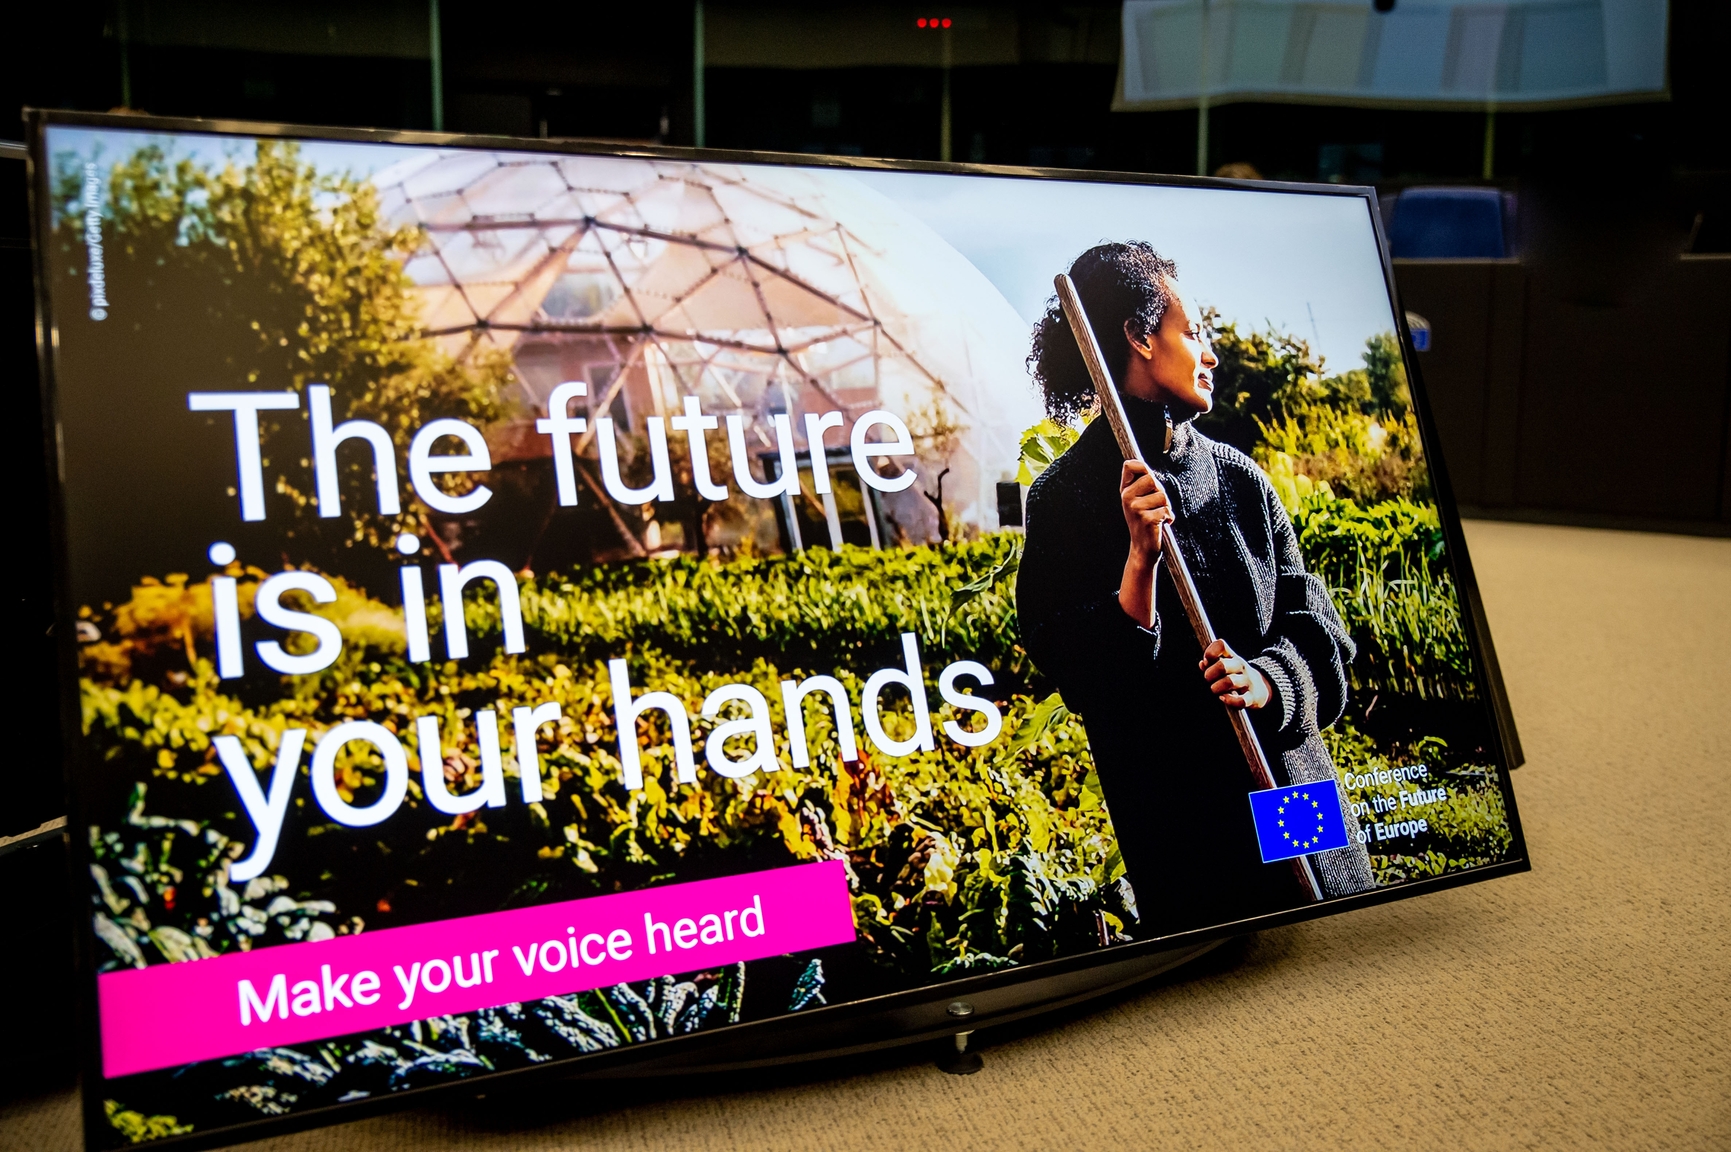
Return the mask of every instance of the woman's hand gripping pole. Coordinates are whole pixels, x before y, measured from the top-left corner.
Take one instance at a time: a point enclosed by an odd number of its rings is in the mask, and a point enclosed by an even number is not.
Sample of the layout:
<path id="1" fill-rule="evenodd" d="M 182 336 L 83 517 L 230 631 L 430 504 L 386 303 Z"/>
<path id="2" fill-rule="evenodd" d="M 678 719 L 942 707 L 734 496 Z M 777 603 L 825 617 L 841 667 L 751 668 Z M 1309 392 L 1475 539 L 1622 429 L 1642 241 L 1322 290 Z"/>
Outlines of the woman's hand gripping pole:
<path id="1" fill-rule="evenodd" d="M 1208 652 L 1218 640 L 1202 604 L 1193 579 L 1173 531 L 1170 500 L 1141 453 L 1117 389 L 1113 386 L 1098 343 L 1071 278 L 1059 273 L 1053 285 L 1094 384 L 1101 407 L 1127 463 L 1125 477 L 1133 471 L 1129 462 L 1137 464 L 1159 493 L 1159 501 L 1149 500 L 1149 512 L 1157 507 L 1165 512 L 1147 520 L 1147 533 L 1159 560 L 1165 561 L 1187 619 L 1203 652 Z M 1258 790 L 1278 787 L 1268 761 L 1244 707 L 1227 707 L 1227 714 L 1242 753 Z M 1292 861 L 1294 871 L 1314 902 L 1325 897 L 1307 857 L 1297 856 Z M 1151 571 L 1145 594 L 1151 623 L 1153 596 Z M 1132 524 L 1133 541 L 1137 531 Z"/>

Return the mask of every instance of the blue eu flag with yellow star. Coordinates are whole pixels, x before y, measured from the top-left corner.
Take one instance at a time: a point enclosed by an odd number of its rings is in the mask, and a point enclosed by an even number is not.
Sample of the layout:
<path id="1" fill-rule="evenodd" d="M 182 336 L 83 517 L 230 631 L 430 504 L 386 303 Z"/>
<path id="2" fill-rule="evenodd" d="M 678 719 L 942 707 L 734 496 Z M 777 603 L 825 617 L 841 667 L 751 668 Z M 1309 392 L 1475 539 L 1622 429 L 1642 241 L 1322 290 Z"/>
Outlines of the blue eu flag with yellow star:
<path id="1" fill-rule="evenodd" d="M 1251 792 L 1249 798 L 1263 862 L 1271 863 L 1302 855 L 1346 847 L 1349 841 L 1336 781 L 1331 779 L 1288 787 Z"/>

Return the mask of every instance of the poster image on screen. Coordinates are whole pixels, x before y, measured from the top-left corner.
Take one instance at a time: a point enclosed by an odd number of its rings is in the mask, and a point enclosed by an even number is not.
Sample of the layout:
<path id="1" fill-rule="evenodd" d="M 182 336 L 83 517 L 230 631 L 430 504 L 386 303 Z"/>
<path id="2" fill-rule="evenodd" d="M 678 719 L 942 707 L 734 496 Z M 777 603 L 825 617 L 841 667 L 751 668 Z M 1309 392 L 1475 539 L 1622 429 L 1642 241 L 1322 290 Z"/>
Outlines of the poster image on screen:
<path id="1" fill-rule="evenodd" d="M 192 133 L 108 122 L 44 128 L 41 226 L 82 733 L 73 768 L 99 1032 L 92 1146 L 191 1135 L 1203 931 L 1522 861 L 1524 854 L 1447 524 L 1440 514 L 1367 198 L 1339 194 Z M 1127 470 L 1052 284 L 1070 274 L 1148 464 Z M 1167 516 L 1218 643 L 1199 644 L 1157 526 Z M 1230 714 L 1241 713 L 1272 774 L 1254 776 Z"/>

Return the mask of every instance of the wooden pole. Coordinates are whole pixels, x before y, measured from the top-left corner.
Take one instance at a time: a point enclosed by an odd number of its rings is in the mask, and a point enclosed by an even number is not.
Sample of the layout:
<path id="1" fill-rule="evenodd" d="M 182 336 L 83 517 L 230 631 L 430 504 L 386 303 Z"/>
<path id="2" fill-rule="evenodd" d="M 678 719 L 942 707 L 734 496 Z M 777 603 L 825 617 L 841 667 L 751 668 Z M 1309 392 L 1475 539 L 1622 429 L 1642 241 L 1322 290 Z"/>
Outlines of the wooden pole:
<path id="1" fill-rule="evenodd" d="M 705 15 L 702 0 L 695 0 L 693 14 L 693 140 L 695 148 L 706 148 L 706 42 Z"/>
<path id="2" fill-rule="evenodd" d="M 940 124 L 940 161 L 949 162 L 953 159 L 952 124 L 952 77 L 953 49 L 952 30 L 946 27 L 942 32 L 942 78 Z"/>
<path id="3" fill-rule="evenodd" d="M 1138 445 L 1120 397 L 1112 383 L 1102 355 L 1073 282 L 1067 274 L 1060 274 L 1054 281 L 1057 294 L 1095 386 L 1103 412 L 1126 459 L 1147 463 Z M 1167 564 L 1181 604 L 1201 649 L 1206 650 L 1217 638 L 1169 521 L 1161 525 L 1161 555 Z M 1258 790 L 1279 787 L 1245 709 L 1226 706 L 1232 729 Z M 1293 867 L 1314 901 L 1321 901 L 1325 896 L 1306 856 L 1293 857 Z"/>
<path id="4" fill-rule="evenodd" d="M 429 53 L 431 76 L 431 117 L 433 130 L 442 132 L 444 128 L 444 106 L 442 44 L 442 24 L 439 0 L 429 0 Z"/>
<path id="5" fill-rule="evenodd" d="M 1209 176 L 1209 78 L 1209 0 L 1201 0 L 1201 36 L 1198 55 L 1199 65 L 1198 111 L 1196 148 L 1196 176 Z"/>
<path id="6" fill-rule="evenodd" d="M 1495 165 L 1496 109 L 1494 101 L 1487 103 L 1483 139 L 1483 148 L 1481 174 L 1483 180 L 1489 181 L 1494 178 Z"/>

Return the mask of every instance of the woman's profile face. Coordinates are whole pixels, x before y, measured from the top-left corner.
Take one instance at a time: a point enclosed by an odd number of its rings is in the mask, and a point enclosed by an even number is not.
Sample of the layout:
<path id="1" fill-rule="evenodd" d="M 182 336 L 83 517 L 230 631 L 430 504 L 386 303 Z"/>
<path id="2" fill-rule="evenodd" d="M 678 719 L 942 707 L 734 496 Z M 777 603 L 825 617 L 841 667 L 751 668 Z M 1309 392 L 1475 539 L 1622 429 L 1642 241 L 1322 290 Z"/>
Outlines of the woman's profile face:
<path id="1" fill-rule="evenodd" d="M 1132 395 L 1197 415 L 1210 412 L 1213 402 L 1213 369 L 1219 364 L 1198 315 L 1175 281 L 1167 281 L 1170 302 L 1158 328 L 1144 340 L 1137 340 L 1127 329 L 1126 338 L 1131 345 L 1126 390 Z"/>

